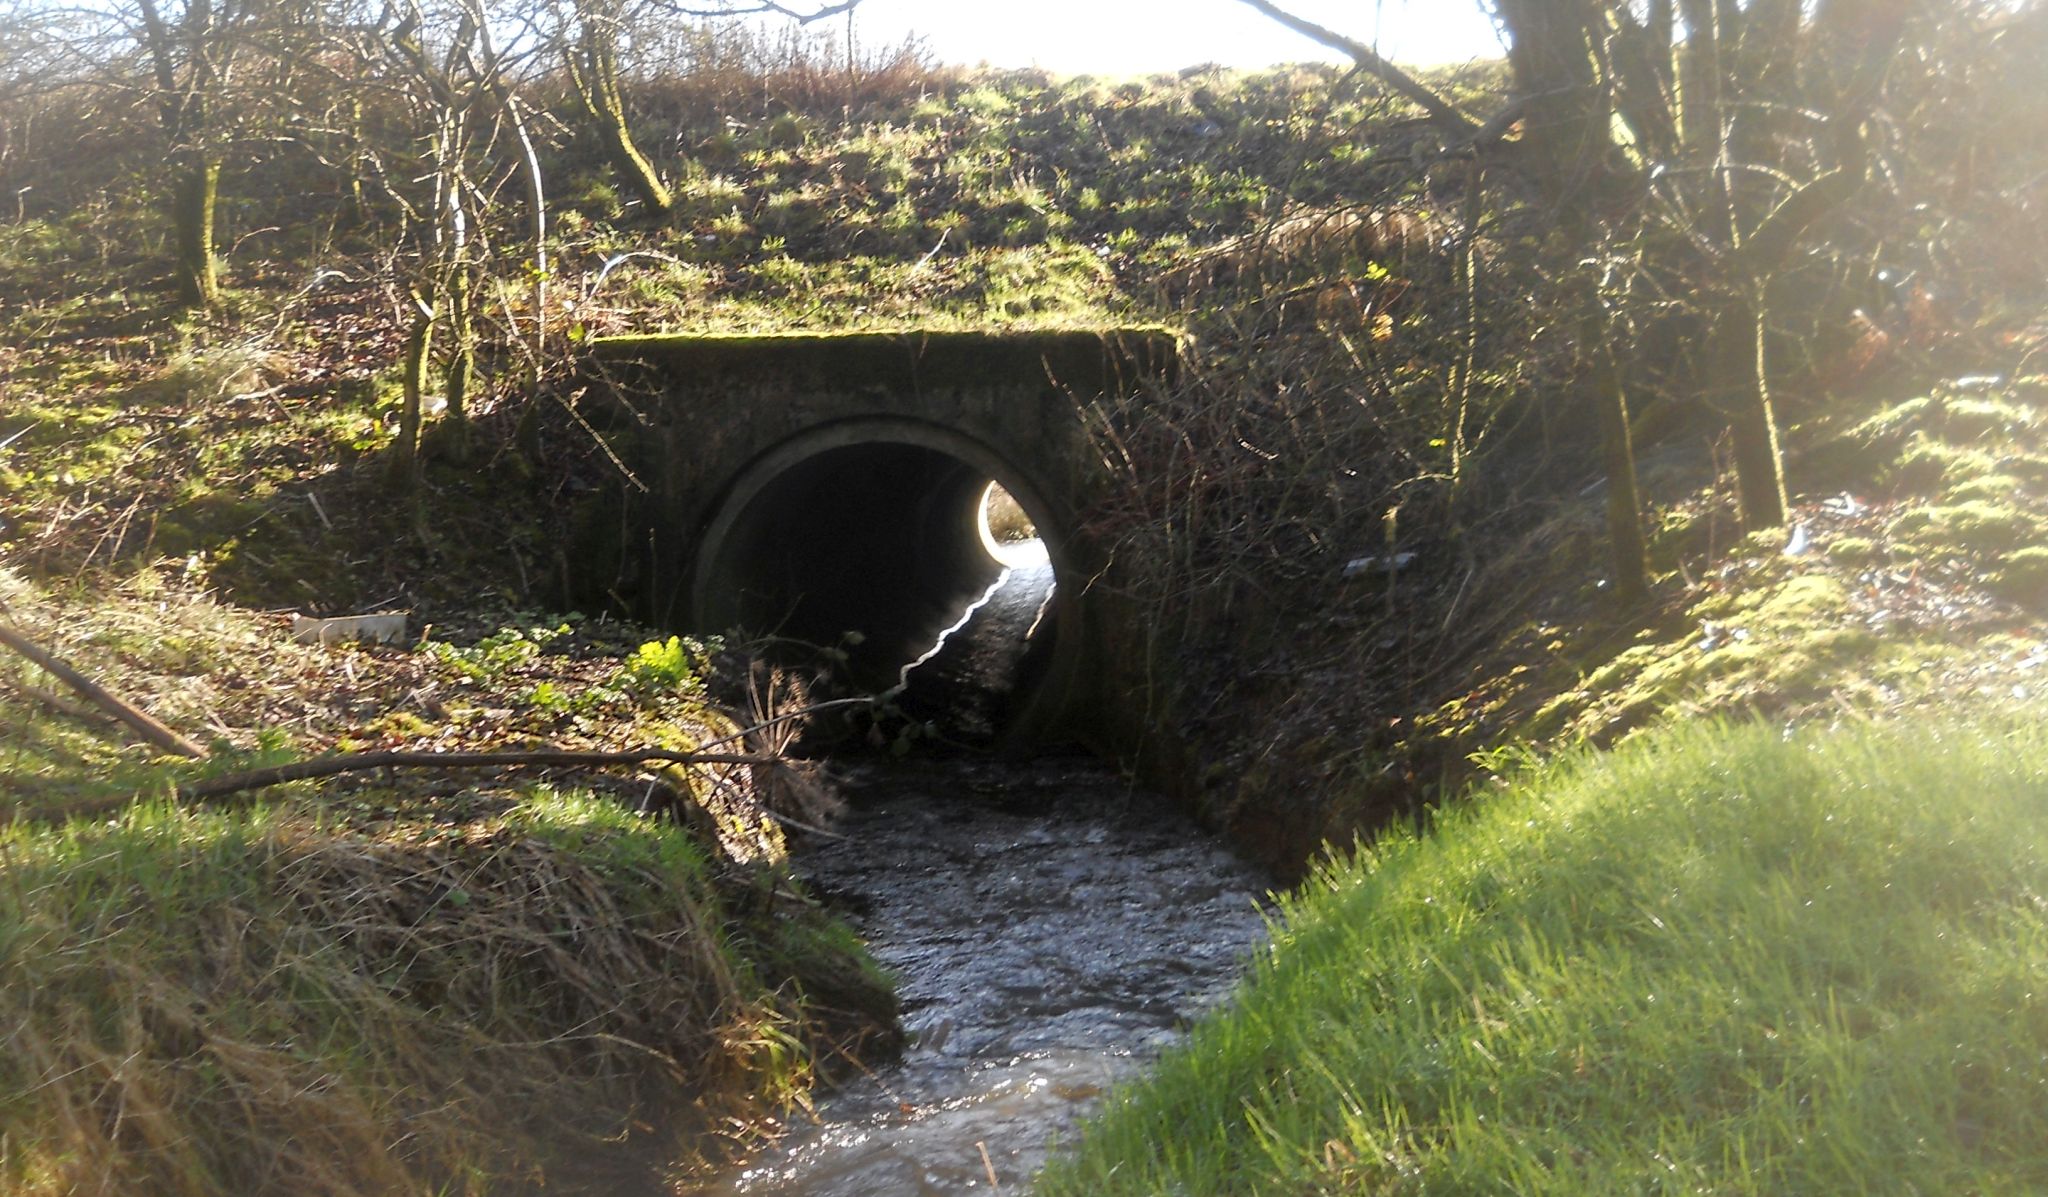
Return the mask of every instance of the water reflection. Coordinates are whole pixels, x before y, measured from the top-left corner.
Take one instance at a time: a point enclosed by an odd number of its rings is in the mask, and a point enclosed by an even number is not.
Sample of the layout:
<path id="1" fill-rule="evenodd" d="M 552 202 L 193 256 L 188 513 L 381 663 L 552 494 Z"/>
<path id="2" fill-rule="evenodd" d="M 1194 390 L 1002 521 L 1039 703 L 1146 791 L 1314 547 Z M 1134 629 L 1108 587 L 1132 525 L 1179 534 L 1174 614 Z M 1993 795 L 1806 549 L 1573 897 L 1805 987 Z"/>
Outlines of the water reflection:
<path id="1" fill-rule="evenodd" d="M 920 719 L 931 719 L 943 726 L 948 737 L 971 743 L 985 743 L 994 739 L 1008 708 L 1024 657 L 1041 630 L 1055 594 L 1055 573 L 1042 539 L 1004 545 L 1007 564 L 986 591 L 965 609 L 957 621 L 938 636 L 932 647 L 900 670 L 898 686 L 887 695 Z"/>

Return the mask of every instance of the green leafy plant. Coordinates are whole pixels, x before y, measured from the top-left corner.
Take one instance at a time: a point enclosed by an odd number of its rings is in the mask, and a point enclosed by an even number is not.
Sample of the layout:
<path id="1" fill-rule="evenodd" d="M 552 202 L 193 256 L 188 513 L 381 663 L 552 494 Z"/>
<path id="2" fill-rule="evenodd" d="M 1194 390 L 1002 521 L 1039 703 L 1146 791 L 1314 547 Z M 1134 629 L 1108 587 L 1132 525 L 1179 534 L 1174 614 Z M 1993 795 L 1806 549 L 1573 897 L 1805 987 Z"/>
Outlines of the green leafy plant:
<path id="1" fill-rule="evenodd" d="M 493 681 L 529 664 L 539 656 L 544 646 L 569 632 L 570 626 L 565 623 L 554 626 L 525 629 L 506 627 L 468 647 L 430 640 L 423 647 L 431 657 L 449 666 L 468 680 L 479 683 Z"/>
<path id="2" fill-rule="evenodd" d="M 706 669 L 714 646 L 691 638 L 672 636 L 665 641 L 649 641 L 640 645 L 620 669 L 620 680 L 623 685 L 640 690 L 673 690 L 694 692 L 702 687 L 702 674 Z"/>

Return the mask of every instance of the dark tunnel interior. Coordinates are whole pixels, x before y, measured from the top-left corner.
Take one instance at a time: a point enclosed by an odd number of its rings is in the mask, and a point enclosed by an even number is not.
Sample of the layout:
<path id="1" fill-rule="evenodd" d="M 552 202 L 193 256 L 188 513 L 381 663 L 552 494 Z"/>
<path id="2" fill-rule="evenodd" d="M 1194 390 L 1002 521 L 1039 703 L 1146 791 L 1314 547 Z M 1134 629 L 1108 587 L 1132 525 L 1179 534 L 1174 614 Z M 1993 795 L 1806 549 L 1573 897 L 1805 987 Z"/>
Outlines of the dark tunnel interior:
<path id="1" fill-rule="evenodd" d="M 904 443 L 861 443 L 825 449 L 784 469 L 742 502 L 698 566 L 699 619 L 708 627 L 738 627 L 800 645 L 845 648 L 844 675 L 858 688 L 877 693 L 896 687 L 901 667 L 916 659 L 999 579 L 1004 567 L 990 553 L 981 531 L 981 504 L 991 481 L 986 471 L 934 448 Z M 859 643 L 846 643 L 847 632 L 859 632 Z M 1032 640 L 1051 640 L 1049 627 Z"/>

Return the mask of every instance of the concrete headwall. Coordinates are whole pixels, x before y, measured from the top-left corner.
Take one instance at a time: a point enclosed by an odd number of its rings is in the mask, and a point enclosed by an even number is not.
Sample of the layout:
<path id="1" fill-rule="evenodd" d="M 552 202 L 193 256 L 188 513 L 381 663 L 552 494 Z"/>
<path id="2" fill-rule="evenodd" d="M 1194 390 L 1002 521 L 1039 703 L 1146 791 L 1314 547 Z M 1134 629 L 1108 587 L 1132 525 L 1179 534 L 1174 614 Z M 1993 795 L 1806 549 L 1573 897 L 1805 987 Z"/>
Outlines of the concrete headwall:
<path id="1" fill-rule="evenodd" d="M 1117 673 L 1103 657 L 1133 639 L 1095 584 L 1110 565 L 1110 546 L 1091 541 L 1089 516 L 1112 485 L 1090 432 L 1088 409 L 1105 398 L 1125 400 L 1174 370 L 1178 345 L 1168 331 L 1143 328 L 1011 333 L 915 332 L 720 337 L 652 336 L 601 339 L 590 348 L 591 420 L 640 483 L 588 502 L 571 553 L 593 593 L 667 626 L 713 632 L 735 625 L 816 640 L 859 629 L 876 662 L 927 635 L 993 573 L 973 534 L 973 505 L 991 478 L 1013 493 L 1046 539 L 1058 578 L 1057 642 L 1038 697 L 1022 717 L 1026 735 L 1116 739 Z"/>

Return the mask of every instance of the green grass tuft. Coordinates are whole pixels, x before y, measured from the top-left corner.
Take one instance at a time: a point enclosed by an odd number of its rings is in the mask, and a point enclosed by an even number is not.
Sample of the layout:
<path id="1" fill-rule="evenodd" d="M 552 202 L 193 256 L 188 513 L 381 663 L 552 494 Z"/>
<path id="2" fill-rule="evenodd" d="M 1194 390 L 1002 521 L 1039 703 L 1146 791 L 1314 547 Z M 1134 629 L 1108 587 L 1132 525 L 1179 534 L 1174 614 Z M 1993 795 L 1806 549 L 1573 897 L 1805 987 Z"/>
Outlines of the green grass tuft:
<path id="1" fill-rule="evenodd" d="M 1273 943 L 1245 991 L 1087 1133 L 1079 1157 L 1049 1170 L 1041 1194 L 1403 1192 L 1622 1193 L 2039 1192 L 2048 1186 L 2048 856 L 2048 733 L 2035 718 L 1857 727 L 1786 735 L 1771 726 L 1698 724 L 1649 732 L 1609 754 L 1580 753 L 1520 776 L 1498 794 L 1443 810 L 1426 831 L 1391 835 L 1287 898 Z"/>
<path id="2" fill-rule="evenodd" d="M 739 919 L 724 908 L 707 851 L 679 827 L 638 816 L 589 793 L 541 790 L 492 814 L 355 823 L 290 807 L 213 813 L 144 803 L 109 821 L 0 831 L 0 965 L 9 979 L 0 1001 L 7 1050 L 0 1054 L 0 1189 L 21 1194 L 77 1192 L 354 1194 L 493 1191 L 514 1176 L 539 1177 L 560 1152 L 587 1153 L 647 1118 L 684 1130 L 683 1108 L 745 1118 L 802 1098 L 813 1060 L 808 1028 L 785 993 L 793 958 L 816 974 L 833 967 L 860 983 L 865 958 L 851 938 L 810 918 Z M 855 1034 L 860 1015 L 837 1016 Z"/>

